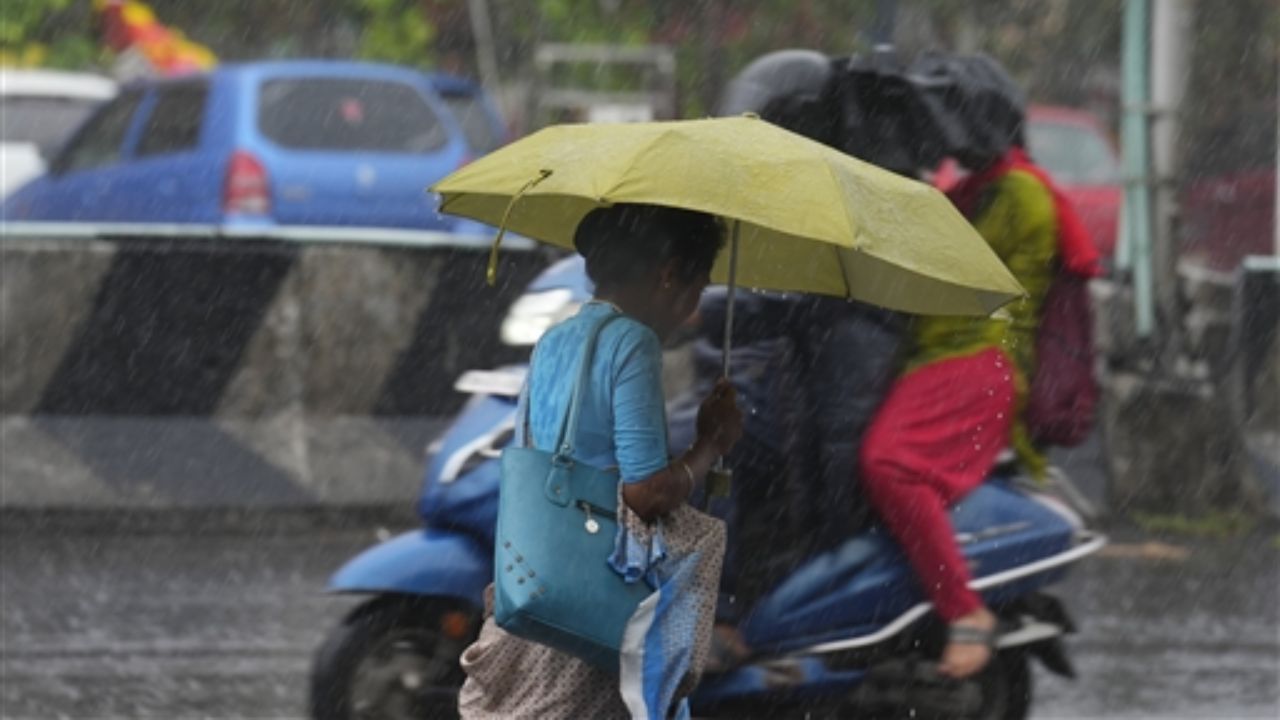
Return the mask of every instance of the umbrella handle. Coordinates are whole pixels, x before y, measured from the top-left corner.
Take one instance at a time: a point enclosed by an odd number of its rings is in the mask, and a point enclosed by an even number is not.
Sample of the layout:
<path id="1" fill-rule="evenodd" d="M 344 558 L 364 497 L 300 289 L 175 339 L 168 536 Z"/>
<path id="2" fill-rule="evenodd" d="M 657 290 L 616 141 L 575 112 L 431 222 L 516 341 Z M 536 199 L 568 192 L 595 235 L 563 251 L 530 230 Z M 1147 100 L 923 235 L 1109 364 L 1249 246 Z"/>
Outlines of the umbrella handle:
<path id="1" fill-rule="evenodd" d="M 709 505 L 710 500 L 714 498 L 726 498 L 731 495 L 733 470 L 724 466 L 724 458 L 719 458 L 716 466 L 709 471 L 704 484 L 703 505 L 701 509 L 705 512 Z"/>

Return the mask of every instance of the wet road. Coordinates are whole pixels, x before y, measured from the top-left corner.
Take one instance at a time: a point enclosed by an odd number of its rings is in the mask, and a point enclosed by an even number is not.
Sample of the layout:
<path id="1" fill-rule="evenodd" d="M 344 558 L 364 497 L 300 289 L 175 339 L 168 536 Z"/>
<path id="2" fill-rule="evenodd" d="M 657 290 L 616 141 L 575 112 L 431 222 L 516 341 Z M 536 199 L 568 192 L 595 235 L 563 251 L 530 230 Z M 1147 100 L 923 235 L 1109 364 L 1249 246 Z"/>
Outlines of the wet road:
<path id="1" fill-rule="evenodd" d="M 265 535 L 242 528 L 185 532 L 175 528 L 157 533 L 46 532 L 8 528 L 0 536 L 0 593 L 3 601 L 2 718 L 302 718 L 310 654 L 352 601 L 320 594 L 327 575 L 346 558 L 376 539 L 372 524 L 355 529 L 313 526 Z M 1084 628 L 1071 644 L 1083 678 L 1073 685 L 1038 671 L 1035 718 L 1235 718 L 1280 716 L 1280 546 L 1274 532 L 1247 538 L 1212 542 L 1165 539 L 1165 544 L 1146 544 L 1150 539 L 1131 535 L 1079 569 L 1061 593 Z"/>

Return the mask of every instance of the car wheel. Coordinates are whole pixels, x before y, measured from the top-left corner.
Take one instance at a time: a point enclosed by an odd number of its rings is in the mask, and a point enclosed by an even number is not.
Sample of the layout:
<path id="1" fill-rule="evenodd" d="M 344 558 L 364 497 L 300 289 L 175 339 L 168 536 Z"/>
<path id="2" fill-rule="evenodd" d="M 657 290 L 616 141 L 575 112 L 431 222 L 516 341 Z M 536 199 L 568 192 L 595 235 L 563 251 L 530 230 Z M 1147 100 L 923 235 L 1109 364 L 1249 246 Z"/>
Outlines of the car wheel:
<path id="1" fill-rule="evenodd" d="M 415 598 L 383 597 L 366 602 L 331 632 L 317 653 L 311 679 L 310 705 L 314 720 L 418 720 L 456 718 L 457 693 L 464 679 L 458 659 L 474 632 L 475 622 L 467 622 L 465 636 L 450 639 L 441 629 L 450 613 L 457 615 L 459 607 L 436 600 Z"/>

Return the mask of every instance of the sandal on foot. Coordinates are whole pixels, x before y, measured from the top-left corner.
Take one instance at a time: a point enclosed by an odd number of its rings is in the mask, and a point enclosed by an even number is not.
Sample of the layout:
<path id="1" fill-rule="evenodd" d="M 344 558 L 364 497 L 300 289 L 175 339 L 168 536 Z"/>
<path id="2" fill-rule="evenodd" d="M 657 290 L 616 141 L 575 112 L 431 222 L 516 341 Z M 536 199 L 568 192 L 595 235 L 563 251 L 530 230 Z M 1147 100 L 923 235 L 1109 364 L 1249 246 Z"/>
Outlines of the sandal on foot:
<path id="1" fill-rule="evenodd" d="M 985 629 L 966 625 L 951 625 L 948 629 L 948 640 L 950 644 L 969 645 L 983 645 L 993 652 L 997 650 L 998 626 L 989 629 Z"/>

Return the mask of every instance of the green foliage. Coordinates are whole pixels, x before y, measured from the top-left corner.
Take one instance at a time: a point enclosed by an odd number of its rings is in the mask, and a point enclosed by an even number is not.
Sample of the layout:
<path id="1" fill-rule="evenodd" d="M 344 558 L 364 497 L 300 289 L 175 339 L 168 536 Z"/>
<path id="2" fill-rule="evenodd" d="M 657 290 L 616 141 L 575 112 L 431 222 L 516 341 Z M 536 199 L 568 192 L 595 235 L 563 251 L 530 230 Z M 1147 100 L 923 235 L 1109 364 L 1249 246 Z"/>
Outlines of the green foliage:
<path id="1" fill-rule="evenodd" d="M 93 30 L 89 3 L 72 0 L 0 0 L 0 65 L 38 66 L 71 69 L 87 69 L 102 62 L 103 54 Z"/>
<path id="2" fill-rule="evenodd" d="M 66 9 L 72 0 L 6 0 L 0 21 L 0 44 L 6 48 L 19 47 L 33 40 L 45 24 L 49 15 L 55 15 Z"/>
<path id="3" fill-rule="evenodd" d="M 656 26 L 664 2 L 644 3 L 633 3 L 619 2 L 617 9 L 611 11 L 604 9 L 598 0 L 540 0 L 536 5 L 541 15 L 542 31 L 547 41 L 574 43 L 605 43 L 625 45 L 646 44 L 650 39 L 650 34 Z"/>
<path id="4" fill-rule="evenodd" d="M 506 77 L 526 71 L 533 48 L 542 43 L 598 43 L 614 45 L 664 44 L 672 48 L 677 56 L 677 91 L 684 116 L 705 115 L 722 84 L 747 62 L 768 51 L 785 48 L 810 48 L 836 55 L 847 54 L 857 49 L 861 30 L 870 25 L 875 0 L 542 0 L 516 4 L 490 2 L 507 47 L 518 50 L 505 52 L 503 61 Z M 615 81 L 603 76 L 596 79 L 607 84 Z"/>
<path id="5" fill-rule="evenodd" d="M 1132 516 L 1135 523 L 1145 532 L 1204 538 L 1217 539 L 1235 537 L 1247 534 L 1257 527 L 1258 521 L 1256 517 L 1240 512 L 1213 511 L 1201 516 L 1191 517 L 1183 515 L 1172 515 L 1148 513 L 1136 513 Z"/>
<path id="6" fill-rule="evenodd" d="M 1093 70 L 1118 67 L 1124 0 L 972 0 L 962 3 L 944 0 L 899 0 L 918 6 L 931 18 L 937 33 L 937 44 L 944 49 L 962 51 L 980 51 L 995 57 L 1027 88 L 1029 96 L 1036 101 L 1073 105 L 1082 104 L 1090 91 L 1089 82 L 1097 82 Z"/>
<path id="7" fill-rule="evenodd" d="M 352 0 L 351 4 L 361 25 L 359 55 L 366 59 L 384 61 L 408 65 L 430 65 L 432 57 L 432 43 L 436 34 L 421 4 L 413 0 Z"/>

